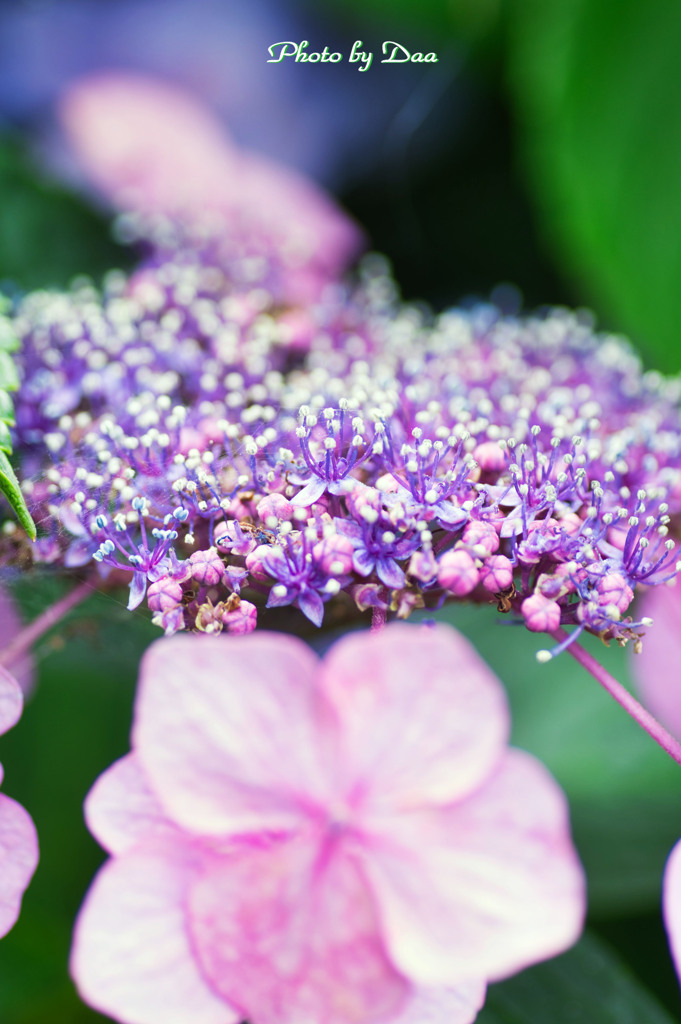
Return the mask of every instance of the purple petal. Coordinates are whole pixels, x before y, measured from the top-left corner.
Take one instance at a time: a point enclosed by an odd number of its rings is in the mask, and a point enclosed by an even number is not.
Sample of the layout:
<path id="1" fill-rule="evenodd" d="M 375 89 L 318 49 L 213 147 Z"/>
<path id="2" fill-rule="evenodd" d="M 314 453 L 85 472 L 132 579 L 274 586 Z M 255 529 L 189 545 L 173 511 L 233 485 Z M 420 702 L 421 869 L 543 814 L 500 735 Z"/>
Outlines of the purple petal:
<path id="1" fill-rule="evenodd" d="M 64 566 L 71 568 L 75 568 L 87 564 L 92 558 L 92 554 L 96 549 L 97 545 L 90 540 L 84 538 L 73 541 L 66 550 L 64 557 Z"/>
<path id="2" fill-rule="evenodd" d="M 394 559 L 390 558 L 379 558 L 376 563 L 376 569 L 378 577 L 386 586 L 397 589 L 401 588 L 405 585 L 406 579 L 404 571 L 398 566 Z"/>
<path id="3" fill-rule="evenodd" d="M 353 567 L 358 574 L 365 577 L 370 575 L 374 570 L 376 563 L 376 559 L 364 548 L 359 548 L 355 550 L 353 557 Z"/>
<path id="4" fill-rule="evenodd" d="M 147 587 L 147 578 L 146 573 L 139 571 L 135 571 L 130 586 L 129 602 L 127 606 L 128 610 L 134 610 L 140 605 L 145 596 Z"/>
<path id="5" fill-rule="evenodd" d="M 324 613 L 323 601 L 317 592 L 310 589 L 306 589 L 298 595 L 296 603 L 305 616 L 317 627 L 321 627 Z"/>
<path id="6" fill-rule="evenodd" d="M 327 488 L 327 481 L 320 477 L 314 476 L 305 486 L 302 490 L 291 499 L 291 504 L 300 507 L 308 507 L 318 500 L 325 492 Z"/>

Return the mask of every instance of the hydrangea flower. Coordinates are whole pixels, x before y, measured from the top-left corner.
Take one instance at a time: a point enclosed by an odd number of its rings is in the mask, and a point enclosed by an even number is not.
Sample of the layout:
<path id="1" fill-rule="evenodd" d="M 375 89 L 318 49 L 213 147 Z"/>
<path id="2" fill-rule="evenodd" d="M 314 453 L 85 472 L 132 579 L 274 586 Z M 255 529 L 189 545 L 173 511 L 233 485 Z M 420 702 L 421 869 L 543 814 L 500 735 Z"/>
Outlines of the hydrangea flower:
<path id="1" fill-rule="evenodd" d="M 556 783 L 533 757 L 508 747 L 509 717 L 503 689 L 468 643 L 451 629 L 393 625 L 378 633 L 349 635 L 337 643 L 321 662 L 301 640 L 267 632 L 242 638 L 177 637 L 152 644 L 142 663 L 130 754 L 114 764 L 96 783 L 85 804 L 89 827 L 111 855 L 86 897 L 76 928 L 71 970 L 85 1001 L 129 1024 L 226 1024 L 246 1017 L 260 1024 L 357 1024 L 376 1020 L 405 1024 L 424 1018 L 464 1024 L 474 1019 L 488 983 L 565 949 L 579 936 L 584 908 L 583 874 L 570 841 L 566 803 Z"/>
<path id="2" fill-rule="evenodd" d="M 17 327 L 24 339 L 26 378 L 16 405 L 21 439 L 45 439 L 55 461 L 30 495 L 37 516 L 52 532 L 42 543 L 49 558 L 76 566 L 93 558 L 108 571 L 131 573 L 135 604 L 143 597 L 142 563 L 172 581 L 175 603 L 156 619 L 164 629 L 195 628 L 207 605 L 241 595 L 258 608 L 294 604 L 317 626 L 328 604 L 376 607 L 404 618 L 417 607 L 437 608 L 449 600 L 494 601 L 533 631 L 551 633 L 566 625 L 638 647 L 648 619 L 633 620 L 628 610 L 637 586 L 665 583 L 677 573 L 677 546 L 669 527 L 681 504 L 681 423 L 677 406 L 679 384 L 644 374 L 625 343 L 595 333 L 578 319 L 559 310 L 542 318 L 508 318 L 486 309 L 447 312 L 431 323 L 395 302 L 393 284 L 373 262 L 354 291 L 339 292 L 324 310 L 308 310 L 313 327 L 306 349 L 291 350 L 274 311 L 235 343 L 223 344 L 223 332 L 234 329 L 217 294 L 208 302 L 215 315 L 203 329 L 175 293 L 173 328 L 168 308 L 143 311 L 144 300 L 103 296 L 84 314 L 72 308 L 61 314 L 55 301 L 28 297 L 18 312 Z M 211 589 L 183 571 L 182 563 L 216 547 L 226 571 Z M 342 542 L 351 543 L 354 557 L 318 562 L 316 552 Z M 84 372 L 84 361 L 99 365 L 109 351 L 120 355 L 107 363 L 107 374 Z M 68 412 L 50 407 L 59 393 L 68 396 Z"/>
<path id="3" fill-rule="evenodd" d="M 71 569 L 87 566 L 100 587 L 128 580 L 131 609 L 145 602 L 166 634 L 182 630 L 247 632 L 259 622 L 275 627 L 289 605 L 316 627 L 370 610 L 377 621 L 460 600 L 491 602 L 533 632 L 546 632 L 560 642 L 538 656 L 547 661 L 586 631 L 638 650 L 651 617 L 629 612 L 635 590 L 671 581 L 679 563 L 673 522 L 681 510 L 681 384 L 644 371 L 624 340 L 596 333 L 587 318 L 558 309 L 536 317 L 505 316 L 486 306 L 434 315 L 402 304 L 384 262 L 372 256 L 351 279 L 340 277 L 359 235 L 331 202 L 273 167 L 253 175 L 253 156 L 236 151 L 208 114 L 170 86 L 108 74 L 76 86 L 64 102 L 64 118 L 92 176 L 113 197 L 124 193 L 135 209 L 120 222 L 128 237 L 143 242 L 141 264 L 132 274 L 110 274 L 101 291 L 81 280 L 67 293 L 34 292 L 17 305 L 14 328 L 23 341 L 22 385 L 17 402 L 17 437 L 31 481 L 26 492 L 42 533 L 32 557 Z M 25 549 L 9 540 L 2 561 L 26 559 Z M 293 279 L 317 283 L 311 290 L 290 286 Z M 306 238 L 291 248 L 294 225 Z M 265 203 L 278 196 L 276 216 Z M 178 136 L 186 143 L 175 163 Z"/>
<path id="4" fill-rule="evenodd" d="M 17 803 L 2 792 L 0 796 L 0 936 L 4 936 L 14 925 L 19 915 L 22 896 L 30 881 L 38 862 L 38 843 L 35 828 L 29 814 Z M 0 735 L 17 723 L 22 713 L 23 701 L 21 689 L 15 679 L 7 670 L 0 666 Z M 0 766 L 0 782 L 2 779 L 2 766 Z"/>

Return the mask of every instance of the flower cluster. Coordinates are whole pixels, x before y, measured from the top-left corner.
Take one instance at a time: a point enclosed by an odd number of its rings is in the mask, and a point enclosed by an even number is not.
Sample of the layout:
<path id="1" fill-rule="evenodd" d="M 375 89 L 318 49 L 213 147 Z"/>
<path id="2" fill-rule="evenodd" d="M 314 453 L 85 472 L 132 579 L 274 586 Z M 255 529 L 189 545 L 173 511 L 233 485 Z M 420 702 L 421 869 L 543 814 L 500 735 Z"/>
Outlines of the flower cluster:
<path id="1" fill-rule="evenodd" d="M 635 588 L 669 582 L 678 570 L 673 518 L 681 512 L 681 384 L 643 371 L 624 340 L 595 333 L 587 319 L 558 309 L 537 317 L 509 317 L 486 305 L 437 315 L 401 303 L 383 260 L 367 258 L 352 281 L 342 276 L 360 234 L 334 205 L 312 187 L 231 146 L 204 113 L 168 87 L 108 75 L 72 92 L 64 115 L 81 157 L 101 189 L 133 209 L 118 221 L 123 236 L 140 246 L 141 262 L 133 274 L 110 273 L 101 291 L 81 280 L 68 292 L 35 292 L 18 303 L 13 324 L 23 344 L 16 430 L 30 482 L 26 492 L 42 531 L 34 557 L 72 569 L 92 563 L 103 585 L 129 581 L 131 609 L 145 601 L 166 634 L 182 630 L 248 632 L 259 620 L 274 625 L 283 606 L 293 606 L 315 626 L 371 609 L 380 619 L 457 600 L 492 601 L 534 631 L 552 634 L 565 625 L 639 647 L 647 621 L 628 615 Z M 175 154 L 177 137 L 185 139 L 182 159 Z"/>
<path id="2" fill-rule="evenodd" d="M 583 875 L 570 841 L 565 801 L 556 783 L 532 756 L 507 747 L 508 715 L 502 687 L 467 642 L 451 629 L 392 625 L 377 634 L 357 634 L 340 640 L 321 663 L 304 643 L 289 636 L 265 633 L 241 639 L 180 637 L 155 643 L 143 658 L 130 753 L 101 776 L 85 803 L 89 826 L 111 855 L 86 899 L 76 930 L 71 970 L 85 1000 L 120 1021 L 226 1024 L 247 1018 L 262 1024 L 440 1021 L 470 1024 L 484 999 L 486 983 L 563 950 L 578 937 L 584 908 Z"/>
<path id="3" fill-rule="evenodd" d="M 355 286 L 336 284 L 316 305 L 282 308 L 263 284 L 246 291 L 224 264 L 206 262 L 206 250 L 195 249 L 190 265 L 185 250 L 148 264 L 128 278 L 117 274 L 102 296 L 83 284 L 68 295 L 29 295 L 18 308 L 15 325 L 23 340 L 23 383 L 17 403 L 18 432 L 29 458 L 38 438 L 51 450 L 52 465 L 29 488 L 29 499 L 44 531 L 36 555 L 74 567 L 93 558 L 104 579 L 129 574 L 132 608 L 146 600 L 165 631 L 251 629 L 262 610 L 293 604 L 318 627 L 329 604 L 340 614 L 369 608 L 406 618 L 414 608 L 436 608 L 450 600 L 495 601 L 533 631 L 552 633 L 564 624 L 638 646 L 643 623 L 627 615 L 636 585 L 665 583 L 677 573 L 677 549 L 669 528 L 681 508 L 680 382 L 642 373 L 637 359 L 622 340 L 595 334 L 587 321 L 561 310 L 529 318 L 504 317 L 491 307 L 449 311 L 436 318 L 400 303 L 381 260 L 366 260 Z"/>

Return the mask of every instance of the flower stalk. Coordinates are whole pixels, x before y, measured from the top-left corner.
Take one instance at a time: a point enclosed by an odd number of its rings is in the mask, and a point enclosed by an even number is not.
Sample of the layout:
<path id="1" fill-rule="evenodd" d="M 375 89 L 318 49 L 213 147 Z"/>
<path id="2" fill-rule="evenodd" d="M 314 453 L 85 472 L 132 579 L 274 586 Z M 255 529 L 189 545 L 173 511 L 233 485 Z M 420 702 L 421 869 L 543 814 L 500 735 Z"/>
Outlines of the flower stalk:
<path id="1" fill-rule="evenodd" d="M 0 666 L 9 667 L 21 658 L 37 640 L 60 621 L 64 616 L 92 593 L 94 589 L 91 582 L 84 581 L 63 597 L 51 605 L 32 622 L 18 633 L 10 643 L 0 651 Z"/>
<path id="2" fill-rule="evenodd" d="M 628 713 L 650 736 L 663 749 L 678 763 L 681 764 L 681 745 L 634 697 L 631 693 L 608 672 L 594 657 L 577 643 L 573 642 L 564 649 L 596 679 L 599 683 Z M 568 635 L 564 630 L 558 629 L 550 634 L 560 643 L 564 642 Z"/>

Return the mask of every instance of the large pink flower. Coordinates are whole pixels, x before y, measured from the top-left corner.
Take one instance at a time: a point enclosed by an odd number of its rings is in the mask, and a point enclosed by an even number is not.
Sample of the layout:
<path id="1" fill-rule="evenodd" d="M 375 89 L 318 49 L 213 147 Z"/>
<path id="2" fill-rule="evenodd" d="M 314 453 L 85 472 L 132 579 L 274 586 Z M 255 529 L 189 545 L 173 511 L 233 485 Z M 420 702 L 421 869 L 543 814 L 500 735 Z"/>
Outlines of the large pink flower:
<path id="1" fill-rule="evenodd" d="M 336 644 L 322 662 L 298 638 L 266 633 L 239 638 L 178 637 L 153 644 L 143 661 L 133 731 L 133 752 L 112 766 L 96 783 L 85 805 L 89 827 L 113 856 L 94 881 L 77 924 L 71 969 L 85 1000 L 128 1024 L 229 1024 L 245 1017 L 257 1024 L 356 1024 L 378 1020 L 399 1024 L 468 1024 L 478 1014 L 486 984 L 567 948 L 579 935 L 584 907 L 583 876 L 569 837 L 567 808 L 561 791 L 542 766 L 527 754 L 507 747 L 509 716 L 502 687 L 467 642 L 451 629 L 394 625 L 377 634 L 352 634 Z"/>
<path id="2" fill-rule="evenodd" d="M 0 792 L 0 936 L 5 935 L 15 923 L 19 914 L 22 896 L 35 870 L 38 859 L 38 844 L 35 828 L 29 815 L 20 805 Z M 12 675 L 0 666 L 0 735 L 14 726 L 21 716 L 23 701 L 21 689 Z M 2 781 L 2 769 L 0 765 L 0 781 Z"/>
<path id="3" fill-rule="evenodd" d="M 90 75 L 73 83 L 63 96 L 60 106 L 60 118 L 81 166 L 94 183 L 117 207 L 189 217 L 211 211 L 221 214 L 228 232 L 243 235 L 247 250 L 257 241 L 260 247 L 266 241 L 264 252 L 278 255 L 286 263 L 289 298 L 304 300 L 314 299 L 324 284 L 341 273 L 364 245 L 360 229 L 323 190 L 297 172 L 256 153 L 236 146 L 213 114 L 178 86 L 138 73 L 110 71 Z"/>

